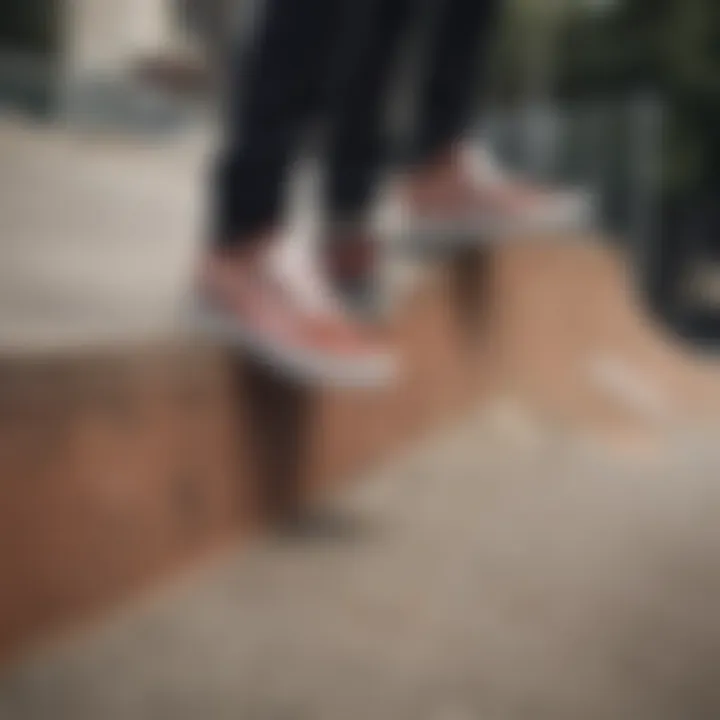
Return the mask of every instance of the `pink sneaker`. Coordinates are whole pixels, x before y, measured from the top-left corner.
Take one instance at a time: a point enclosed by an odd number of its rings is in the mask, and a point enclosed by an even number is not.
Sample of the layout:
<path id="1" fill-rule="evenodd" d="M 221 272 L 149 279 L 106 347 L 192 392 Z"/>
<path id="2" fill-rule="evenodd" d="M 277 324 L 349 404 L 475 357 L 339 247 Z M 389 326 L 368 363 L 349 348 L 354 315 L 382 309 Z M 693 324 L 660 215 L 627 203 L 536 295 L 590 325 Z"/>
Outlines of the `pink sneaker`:
<path id="1" fill-rule="evenodd" d="M 282 273 L 266 250 L 256 250 L 249 253 L 212 253 L 206 260 L 200 277 L 197 314 L 200 329 L 221 342 L 240 348 L 259 361 L 293 379 L 314 384 L 340 386 L 381 386 L 393 379 L 396 371 L 395 355 L 375 331 L 352 322 L 336 304 L 317 302 L 320 292 L 312 295 L 302 283 Z M 306 284 L 310 285 L 317 280 L 312 279 Z"/>
<path id="2" fill-rule="evenodd" d="M 593 209 L 591 199 L 579 193 L 544 190 L 507 175 L 484 149 L 458 145 L 425 167 L 415 171 L 400 184 L 394 196 L 383 210 L 381 220 L 385 232 L 408 240 L 443 245 L 450 243 L 465 245 L 482 243 L 511 236 L 525 237 L 552 232 L 570 232 L 586 228 L 591 224 Z"/>

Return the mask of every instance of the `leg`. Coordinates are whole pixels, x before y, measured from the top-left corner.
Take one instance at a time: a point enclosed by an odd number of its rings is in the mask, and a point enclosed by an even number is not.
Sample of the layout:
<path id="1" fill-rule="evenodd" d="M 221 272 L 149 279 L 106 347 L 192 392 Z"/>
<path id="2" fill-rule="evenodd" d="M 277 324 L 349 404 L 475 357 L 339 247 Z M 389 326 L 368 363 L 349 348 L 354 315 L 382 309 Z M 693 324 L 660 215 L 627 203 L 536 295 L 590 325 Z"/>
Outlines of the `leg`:
<path id="1" fill-rule="evenodd" d="M 305 129 L 317 111 L 338 37 L 344 3 L 339 0 L 268 0 L 244 62 L 235 70 L 235 84 L 230 105 L 225 154 L 221 162 L 216 190 L 217 242 L 226 248 L 254 237 L 277 224 L 286 172 L 296 154 Z"/>
<path id="2" fill-rule="evenodd" d="M 356 42 L 344 53 L 343 66 L 331 102 L 329 167 L 327 193 L 329 211 L 335 221 L 354 221 L 361 215 L 368 203 L 384 153 L 384 123 L 387 107 L 387 99 L 403 39 L 416 14 L 417 0 L 364 0 L 367 4 L 361 17 L 356 20 L 366 26 L 357 36 Z"/>
<path id="3" fill-rule="evenodd" d="M 267 0 L 244 68 L 237 70 L 235 95 L 231 104 L 226 151 L 215 190 L 216 214 L 215 242 L 201 271 L 199 292 L 202 328 L 224 342 L 244 349 L 262 363 L 302 381 L 324 384 L 361 385 L 383 383 L 393 372 L 393 359 L 386 347 L 350 321 L 327 300 L 320 281 L 299 270 L 295 261 L 289 264 L 281 251 L 280 215 L 286 176 L 309 124 L 321 109 L 337 44 L 342 44 L 342 18 L 348 6 L 344 0 Z"/>
<path id="4" fill-rule="evenodd" d="M 330 224 L 325 241 L 324 256 L 330 274 L 344 298 L 354 310 L 374 312 L 378 299 L 375 285 L 376 253 L 377 244 L 371 236 L 364 217 L 385 155 L 385 125 L 388 96 L 402 45 L 402 41 L 416 14 L 417 0 L 363 0 L 362 15 L 350 19 L 360 31 L 355 34 L 356 41 L 343 52 L 341 71 L 330 98 L 329 119 L 329 158 L 325 191 Z"/>
<path id="5" fill-rule="evenodd" d="M 475 99 L 479 95 L 489 53 L 489 48 L 500 5 L 500 0 L 445 0 L 441 5 L 434 38 L 429 54 L 428 74 L 421 101 L 416 153 L 419 160 L 426 160 L 444 149 L 463 133 L 472 117 Z"/>
<path id="6" fill-rule="evenodd" d="M 371 192 L 382 165 L 384 150 L 383 123 L 393 73 L 403 42 L 418 15 L 419 0 L 375 0 L 368 21 L 372 30 L 362 34 L 365 44 L 355 48 L 334 105 L 328 193 L 328 202 L 335 225 L 329 232 L 327 253 L 331 271 L 345 295 L 355 305 L 371 305 L 375 294 L 373 270 L 377 263 L 373 249 L 377 246 L 363 222 L 364 212 L 371 199 Z M 499 0 L 436 0 L 437 15 L 432 40 L 426 56 L 427 81 L 422 92 L 417 159 L 423 161 L 447 143 L 466 125 L 477 90 L 476 82 Z"/>
<path id="7" fill-rule="evenodd" d="M 587 222 L 590 212 L 586 198 L 573 194 L 546 192 L 509 178 L 486 152 L 462 142 L 473 116 L 475 99 L 480 93 L 492 37 L 500 7 L 500 0 L 446 0 L 442 5 L 430 54 L 427 78 L 422 97 L 413 171 L 408 176 L 401 202 L 405 207 L 399 215 L 412 218 L 407 232 L 432 244 L 472 244 L 492 238 L 578 228 Z"/>

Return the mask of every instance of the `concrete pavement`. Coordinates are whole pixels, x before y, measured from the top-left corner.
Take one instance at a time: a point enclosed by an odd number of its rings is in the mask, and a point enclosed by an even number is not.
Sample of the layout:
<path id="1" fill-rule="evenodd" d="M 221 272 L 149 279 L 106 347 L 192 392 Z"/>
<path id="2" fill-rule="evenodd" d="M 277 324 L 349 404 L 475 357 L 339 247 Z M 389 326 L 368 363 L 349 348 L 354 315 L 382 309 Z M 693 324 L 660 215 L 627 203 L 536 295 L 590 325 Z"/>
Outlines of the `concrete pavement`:
<path id="1" fill-rule="evenodd" d="M 720 658 L 720 573 L 717 561 L 720 458 L 712 437 L 684 439 L 633 459 L 614 457 L 517 406 L 512 412 L 489 409 L 439 441 L 367 477 L 330 504 L 339 524 L 301 540 L 270 540 L 227 557 L 176 586 L 168 588 L 5 672 L 0 681 L 1 720 L 230 720 L 357 719 L 470 720 L 709 720 L 720 715 L 717 669 Z"/>

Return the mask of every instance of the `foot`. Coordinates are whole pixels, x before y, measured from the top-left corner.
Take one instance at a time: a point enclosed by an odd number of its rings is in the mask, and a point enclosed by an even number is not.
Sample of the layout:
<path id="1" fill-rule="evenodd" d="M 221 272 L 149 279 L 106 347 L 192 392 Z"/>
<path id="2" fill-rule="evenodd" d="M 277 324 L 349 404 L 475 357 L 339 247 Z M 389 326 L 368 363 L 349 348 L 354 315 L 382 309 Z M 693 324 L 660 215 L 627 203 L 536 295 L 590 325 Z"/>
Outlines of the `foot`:
<path id="1" fill-rule="evenodd" d="M 452 239 L 462 244 L 472 244 L 510 235 L 526 236 L 536 234 L 580 229 L 590 221 L 591 209 L 589 201 L 580 194 L 547 190 L 511 177 L 500 168 L 486 150 L 458 145 L 424 167 L 416 170 L 402 182 L 391 212 L 399 233 L 420 240 L 445 243 Z"/>
<path id="2" fill-rule="evenodd" d="M 253 244 L 253 250 L 211 252 L 206 258 L 199 282 L 199 318 L 201 328 L 215 338 L 242 349 L 261 362 L 293 379 L 314 384 L 349 386 L 374 386 L 392 380 L 395 368 L 394 357 L 388 346 L 369 330 L 351 321 L 325 288 L 317 275 L 295 263 L 285 262 L 275 247 L 274 237 Z"/>

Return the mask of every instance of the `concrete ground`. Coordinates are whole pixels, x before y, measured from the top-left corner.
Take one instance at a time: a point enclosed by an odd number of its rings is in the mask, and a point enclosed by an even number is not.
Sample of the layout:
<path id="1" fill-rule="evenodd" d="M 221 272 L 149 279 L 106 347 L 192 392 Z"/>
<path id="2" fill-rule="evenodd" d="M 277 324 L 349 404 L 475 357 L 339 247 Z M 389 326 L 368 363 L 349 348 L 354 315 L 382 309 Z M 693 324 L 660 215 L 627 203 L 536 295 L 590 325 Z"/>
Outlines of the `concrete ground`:
<path id="1" fill-rule="evenodd" d="M 267 541 L 235 551 L 210 567 L 4 672 L 0 680 L 1 720 L 218 720 L 370 719 L 457 720 L 710 720 L 720 716 L 720 690 L 717 683 L 720 654 L 719 476 L 720 458 L 713 436 L 685 438 L 646 455 L 615 457 L 579 437 L 561 433 L 520 406 L 489 409 L 437 442 L 363 479 L 329 505 L 335 519 L 301 538 Z"/>

